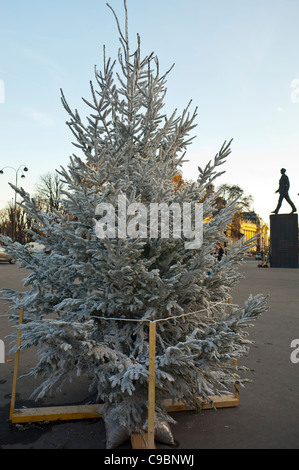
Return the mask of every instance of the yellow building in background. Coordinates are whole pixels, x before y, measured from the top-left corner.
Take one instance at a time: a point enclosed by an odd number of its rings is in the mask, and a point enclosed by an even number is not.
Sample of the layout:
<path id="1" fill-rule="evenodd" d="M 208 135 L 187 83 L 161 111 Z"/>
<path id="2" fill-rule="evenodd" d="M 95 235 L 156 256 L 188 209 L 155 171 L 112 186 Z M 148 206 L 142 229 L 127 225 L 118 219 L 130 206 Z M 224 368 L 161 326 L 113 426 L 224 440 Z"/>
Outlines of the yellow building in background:
<path id="1" fill-rule="evenodd" d="M 269 227 L 258 214 L 253 211 L 243 211 L 241 210 L 235 214 L 230 224 L 229 224 L 225 233 L 228 238 L 234 243 L 244 237 L 246 242 L 252 238 L 257 237 L 249 250 L 251 254 L 261 254 L 261 256 L 265 255 L 269 250 Z M 216 198 L 215 211 L 214 216 L 227 206 L 227 202 L 224 197 L 219 196 Z M 207 189 L 206 195 L 202 202 L 210 195 L 215 193 L 213 184 L 210 184 Z M 204 221 L 207 222 L 213 218 L 212 216 Z M 225 249 L 225 242 L 223 245 Z"/>
<path id="2" fill-rule="evenodd" d="M 251 246 L 250 252 L 254 254 L 259 253 L 264 254 L 269 248 L 269 228 L 268 226 L 259 215 L 252 211 L 253 212 L 241 212 L 237 215 L 236 219 L 231 226 L 228 232 L 228 236 L 235 241 L 243 237 L 244 235 L 246 241 L 256 236 L 257 236 L 256 242 Z"/>

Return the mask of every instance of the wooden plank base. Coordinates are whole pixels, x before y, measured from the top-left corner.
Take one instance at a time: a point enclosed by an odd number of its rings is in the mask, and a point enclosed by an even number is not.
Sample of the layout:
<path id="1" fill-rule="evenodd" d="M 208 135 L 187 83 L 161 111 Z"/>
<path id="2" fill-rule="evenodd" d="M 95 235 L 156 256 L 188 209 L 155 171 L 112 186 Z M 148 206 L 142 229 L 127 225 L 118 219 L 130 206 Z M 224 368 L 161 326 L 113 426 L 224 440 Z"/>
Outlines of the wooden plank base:
<path id="1" fill-rule="evenodd" d="M 10 418 L 11 423 L 39 422 L 48 421 L 73 420 L 97 418 L 101 418 L 101 412 L 102 404 L 90 404 L 88 405 L 81 405 L 34 408 L 29 408 L 15 409 Z M 211 397 L 216 408 L 221 408 L 236 407 L 240 405 L 240 399 L 234 395 L 226 395 L 228 396 L 215 397 Z M 165 400 L 164 404 L 167 406 L 168 412 L 185 411 L 191 411 L 195 408 L 190 408 L 183 404 L 178 402 L 173 404 L 171 399 Z M 211 409 L 212 407 L 208 404 L 204 404 L 202 409 Z"/>
<path id="2" fill-rule="evenodd" d="M 97 418 L 101 418 L 101 414 L 100 411 L 103 405 L 99 404 L 94 404 L 90 405 L 81 405 L 49 407 L 15 409 L 9 420 L 13 423 L 39 422 L 48 421 L 60 421 L 86 419 Z"/>
<path id="3" fill-rule="evenodd" d="M 20 351 L 21 329 L 18 329 L 17 350 L 15 357 L 15 363 L 13 379 L 12 395 L 9 419 L 12 423 L 42 422 L 49 421 L 62 421 L 97 418 L 101 418 L 101 410 L 103 405 L 99 404 L 48 407 L 15 409 L 16 388 Z M 150 322 L 151 352 L 149 356 L 150 368 L 149 366 L 150 378 L 150 383 L 148 395 L 149 410 L 148 421 L 148 433 L 143 435 L 134 433 L 131 437 L 132 448 L 137 449 L 155 449 L 154 434 L 155 406 L 155 352 L 156 330 L 156 322 Z M 209 397 L 213 403 L 215 408 L 235 407 L 240 405 L 239 396 L 239 387 L 236 382 L 235 387 L 235 394 L 218 397 Z M 190 411 L 195 408 L 190 407 L 178 402 L 175 403 L 171 400 L 165 400 L 164 404 L 168 412 L 183 411 Z M 19 325 L 21 325 L 23 320 L 23 309 L 20 308 Z M 201 409 L 210 409 L 213 407 L 208 403 L 204 403 Z M 237 373 L 237 361 L 233 362 Z"/>
<path id="4" fill-rule="evenodd" d="M 225 408 L 236 407 L 240 405 L 240 399 L 235 395 L 231 394 L 229 395 L 218 396 L 214 396 L 208 397 L 213 401 L 215 409 Z M 164 402 L 168 408 L 168 412 L 191 411 L 195 409 L 194 407 L 187 407 L 185 404 L 177 402 L 174 403 L 169 399 Z M 208 403 L 203 403 L 202 409 L 206 410 L 214 408 Z"/>

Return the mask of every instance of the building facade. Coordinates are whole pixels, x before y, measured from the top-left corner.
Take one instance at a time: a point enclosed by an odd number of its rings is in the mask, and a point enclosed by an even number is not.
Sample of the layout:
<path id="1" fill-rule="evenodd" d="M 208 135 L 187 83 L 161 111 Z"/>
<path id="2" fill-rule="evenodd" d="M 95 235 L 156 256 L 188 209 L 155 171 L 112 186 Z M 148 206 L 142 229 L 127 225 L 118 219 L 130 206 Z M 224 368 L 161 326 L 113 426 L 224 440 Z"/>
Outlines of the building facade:
<path id="1" fill-rule="evenodd" d="M 257 237 L 250 250 L 251 254 L 259 254 L 257 253 L 265 254 L 269 249 L 269 228 L 268 226 L 259 215 L 252 211 L 250 212 L 241 212 L 239 216 L 239 227 L 240 237 L 238 238 L 244 237 L 246 242 L 247 241 L 254 237 Z"/>

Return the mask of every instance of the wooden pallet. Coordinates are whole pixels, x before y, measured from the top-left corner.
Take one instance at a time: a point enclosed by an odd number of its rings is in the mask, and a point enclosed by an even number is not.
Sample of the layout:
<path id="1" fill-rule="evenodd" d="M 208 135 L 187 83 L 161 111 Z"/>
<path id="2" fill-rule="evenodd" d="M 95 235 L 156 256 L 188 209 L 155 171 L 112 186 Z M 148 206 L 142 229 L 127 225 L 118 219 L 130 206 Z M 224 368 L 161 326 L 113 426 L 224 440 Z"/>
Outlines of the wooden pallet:
<path id="1" fill-rule="evenodd" d="M 25 423 L 32 422 L 55 421 L 62 421 L 86 419 L 101 418 L 101 409 L 103 405 L 99 404 L 89 404 L 85 405 L 74 405 L 66 406 L 66 405 L 46 407 L 29 408 L 13 409 L 9 418 L 12 423 Z M 213 401 L 216 409 L 235 407 L 240 405 L 239 397 L 231 393 L 230 395 L 218 397 L 210 397 Z M 168 412 L 193 411 L 195 408 L 187 406 L 180 402 L 172 403 L 172 400 L 165 400 L 164 403 L 167 408 Z M 205 403 L 202 408 L 204 410 L 212 409 L 212 405 Z"/>
<path id="2" fill-rule="evenodd" d="M 17 349 L 15 359 L 10 410 L 9 420 L 13 423 L 44 422 L 47 421 L 63 421 L 84 419 L 101 418 L 101 410 L 103 405 L 99 404 L 78 405 L 66 406 L 58 406 L 15 409 L 16 390 L 19 362 L 20 355 L 21 331 L 19 327 L 17 338 Z M 133 434 L 131 437 L 131 442 L 133 449 L 156 449 L 154 436 L 155 422 L 155 365 L 156 343 L 156 322 L 149 322 L 149 372 L 148 397 L 148 432 L 144 434 Z M 215 408 L 221 408 L 236 407 L 240 405 L 239 394 L 239 389 L 237 384 L 235 384 L 235 393 L 230 395 L 210 397 L 213 403 Z M 192 411 L 193 407 L 189 407 L 179 402 L 173 403 L 172 400 L 165 400 L 164 404 L 168 412 L 185 411 Z M 23 309 L 20 309 L 19 326 L 23 321 Z M 213 407 L 208 403 L 203 403 L 203 409 L 210 409 Z M 233 365 L 237 368 L 236 360 Z"/>

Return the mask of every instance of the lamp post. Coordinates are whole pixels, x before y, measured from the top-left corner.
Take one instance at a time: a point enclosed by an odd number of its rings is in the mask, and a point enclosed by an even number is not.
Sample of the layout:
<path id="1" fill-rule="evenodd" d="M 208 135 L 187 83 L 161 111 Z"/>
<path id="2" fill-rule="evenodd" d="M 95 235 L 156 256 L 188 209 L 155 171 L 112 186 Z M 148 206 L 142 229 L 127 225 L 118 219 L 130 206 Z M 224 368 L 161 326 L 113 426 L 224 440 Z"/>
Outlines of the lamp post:
<path id="1" fill-rule="evenodd" d="M 21 178 L 25 178 L 25 176 L 24 172 L 28 172 L 28 167 L 23 164 L 16 169 L 14 167 L 8 166 L 3 167 L 0 171 L 0 174 L 3 174 L 5 169 L 12 169 L 15 173 L 15 185 L 17 188 L 18 184 L 18 175 L 20 171 L 22 172 L 21 177 Z M 15 189 L 14 208 L 13 222 L 12 229 L 12 237 L 13 241 L 15 241 L 16 233 L 16 209 L 17 197 L 17 193 Z"/>

